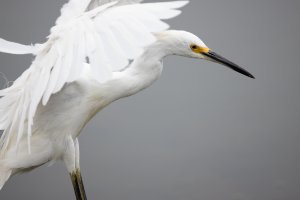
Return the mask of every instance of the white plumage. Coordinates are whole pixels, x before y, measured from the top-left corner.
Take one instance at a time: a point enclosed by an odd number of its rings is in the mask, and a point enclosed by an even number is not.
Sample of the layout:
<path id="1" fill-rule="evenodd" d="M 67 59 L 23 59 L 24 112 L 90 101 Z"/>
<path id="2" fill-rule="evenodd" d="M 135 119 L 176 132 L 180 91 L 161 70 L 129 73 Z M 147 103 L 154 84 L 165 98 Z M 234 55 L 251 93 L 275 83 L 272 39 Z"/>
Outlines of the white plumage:
<path id="1" fill-rule="evenodd" d="M 89 11 L 85 11 L 90 2 L 89 0 L 74 0 L 63 7 L 61 16 L 57 21 L 56 26 L 51 29 L 51 33 L 48 41 L 44 44 L 39 46 L 36 59 L 31 66 L 20 78 L 15 84 L 5 90 L 1 91 L 0 95 L 6 97 L 1 99 L 0 106 L 5 104 L 6 99 L 12 100 L 9 111 L 10 117 L 2 116 L 0 118 L 2 123 L 0 128 L 5 130 L 1 141 L 5 148 L 13 134 L 17 134 L 16 146 L 23 134 L 27 134 L 27 138 L 31 136 L 31 128 L 37 107 L 42 99 L 43 106 L 47 104 L 51 95 L 56 93 L 61 90 L 64 85 L 78 79 L 82 73 L 87 57 L 89 61 L 92 73 L 95 79 L 102 83 L 112 78 L 113 72 L 121 70 L 128 65 L 130 59 L 136 58 L 142 51 L 144 47 L 154 42 L 155 38 L 151 33 L 165 30 L 169 27 L 160 20 L 174 17 L 178 15 L 173 9 L 179 8 L 186 4 L 186 1 L 166 3 L 138 4 L 133 4 L 115 7 L 116 1 L 108 3 Z M 27 47 L 12 43 L 11 48 L 3 52 L 16 53 L 32 53 L 34 47 Z M 26 120 L 28 120 L 27 127 L 23 126 Z M 120 40 L 120 35 L 128 40 Z M 132 46 L 124 46 L 129 43 Z M 7 107 L 3 107 L 7 113 Z"/>
<path id="2" fill-rule="evenodd" d="M 182 31 L 165 31 L 170 27 L 163 20 L 175 17 L 181 13 L 178 9 L 186 5 L 189 1 L 178 1 L 140 4 L 140 0 L 70 0 L 62 9 L 61 14 L 45 43 L 29 46 L 18 44 L 0 39 L 0 51 L 5 53 L 20 54 L 32 54 L 37 55 L 31 66 L 9 87 L 0 91 L 0 130 L 4 130 L 1 138 L 0 163 L 0 189 L 12 174 L 29 170 L 49 162 L 60 160 L 64 161 L 70 174 L 74 174 L 75 180 L 72 179 L 76 193 L 78 199 L 85 199 L 84 189 L 80 188 L 81 177 L 76 173 L 79 168 L 79 146 L 77 138 L 85 124 L 101 109 L 116 100 L 136 93 L 152 84 L 160 75 L 162 71 L 162 58 L 173 54 L 201 59 L 214 60 L 249 76 L 250 74 L 228 61 L 211 53 L 205 44 L 197 37 L 190 33 Z"/>
<path id="3" fill-rule="evenodd" d="M 141 1 L 108 1 L 72 0 L 62 8 L 61 14 L 51 32 L 46 43 L 34 46 L 28 46 L 6 41 L 1 38 L 0 43 L 0 51 L 5 53 L 20 54 L 36 54 L 36 58 L 30 67 L 16 80 L 12 86 L 0 91 L 0 129 L 4 130 L 1 140 L 1 158 L 5 158 L 0 164 L 9 168 L 19 169 L 14 162 L 19 162 L 24 153 L 28 158 L 28 166 L 18 166 L 22 168 L 36 166 L 30 160 L 34 157 L 35 139 L 36 135 L 40 135 L 40 130 L 34 131 L 35 127 L 39 129 L 38 123 L 43 119 L 35 117 L 39 105 L 41 109 L 48 104 L 53 95 L 61 91 L 65 84 L 80 80 L 83 73 L 89 74 L 96 83 L 104 83 L 112 79 L 114 73 L 128 66 L 129 60 L 133 60 L 142 53 L 144 47 L 152 43 L 156 40 L 152 33 L 165 30 L 169 26 L 160 20 L 177 16 L 180 12 L 174 10 L 186 5 L 187 1 L 182 1 L 161 3 L 135 4 Z M 17 156 L 12 163 L 6 160 L 10 153 L 16 153 L 11 151 L 17 151 Z M 79 114 L 77 110 L 76 113 L 66 113 L 66 117 Z M 53 113 L 58 108 L 51 108 L 49 112 Z M 41 155 L 36 157 L 46 158 L 50 155 Z M 44 154 L 48 154 L 53 150 L 49 150 Z M 27 146 L 28 152 L 23 152 Z M 47 120 L 51 119 L 49 114 Z M 89 65 L 85 62 L 89 60 Z M 46 123 L 51 124 L 51 120 Z M 50 127 L 56 129 L 60 127 Z M 68 133 L 58 133 L 63 135 Z M 39 165 L 41 161 L 37 161 Z"/>

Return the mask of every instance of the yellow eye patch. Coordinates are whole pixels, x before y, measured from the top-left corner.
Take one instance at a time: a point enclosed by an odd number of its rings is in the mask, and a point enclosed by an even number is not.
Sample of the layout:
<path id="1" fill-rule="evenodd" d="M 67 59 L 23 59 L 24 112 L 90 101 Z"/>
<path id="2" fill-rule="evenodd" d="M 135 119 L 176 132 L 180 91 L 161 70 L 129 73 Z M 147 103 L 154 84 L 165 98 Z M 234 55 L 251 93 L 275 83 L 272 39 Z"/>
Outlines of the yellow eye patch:
<path id="1" fill-rule="evenodd" d="M 211 50 L 209 48 L 205 47 L 201 47 L 197 45 L 193 44 L 190 45 L 191 50 L 195 53 L 207 53 Z"/>

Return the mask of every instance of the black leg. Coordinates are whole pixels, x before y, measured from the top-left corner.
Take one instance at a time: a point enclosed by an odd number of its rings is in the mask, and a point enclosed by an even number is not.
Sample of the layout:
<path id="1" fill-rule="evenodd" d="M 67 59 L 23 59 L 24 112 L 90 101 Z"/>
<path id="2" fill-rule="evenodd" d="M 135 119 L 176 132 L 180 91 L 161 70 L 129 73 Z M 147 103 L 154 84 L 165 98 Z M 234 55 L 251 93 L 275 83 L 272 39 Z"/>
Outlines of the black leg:
<path id="1" fill-rule="evenodd" d="M 71 173 L 70 175 L 72 182 L 74 190 L 76 196 L 76 200 L 87 200 L 85 192 L 84 185 L 83 183 L 81 174 L 79 169 L 77 169 L 77 170 Z"/>

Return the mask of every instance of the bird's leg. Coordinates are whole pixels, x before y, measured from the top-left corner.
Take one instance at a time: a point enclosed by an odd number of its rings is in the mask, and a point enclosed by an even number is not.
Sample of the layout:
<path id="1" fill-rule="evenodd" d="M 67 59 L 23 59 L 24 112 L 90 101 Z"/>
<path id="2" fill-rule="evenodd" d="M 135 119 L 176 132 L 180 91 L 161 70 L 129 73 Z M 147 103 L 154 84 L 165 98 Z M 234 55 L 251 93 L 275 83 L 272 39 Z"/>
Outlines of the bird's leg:
<path id="1" fill-rule="evenodd" d="M 85 192 L 84 185 L 83 183 L 81 174 L 79 169 L 75 170 L 74 172 L 70 173 L 70 175 L 72 182 L 74 190 L 76 197 L 77 200 L 87 200 L 87 198 Z"/>
<path id="2" fill-rule="evenodd" d="M 80 170 L 79 161 L 80 154 L 79 153 L 79 144 L 77 139 L 73 140 L 70 136 L 70 138 L 67 138 L 66 145 L 66 150 L 64 155 L 63 158 L 68 170 L 73 186 L 76 197 L 76 200 L 87 200 L 86 194 L 85 191 Z"/>
<path id="3" fill-rule="evenodd" d="M 77 179 L 76 174 L 75 172 L 71 173 L 70 172 L 70 177 L 72 182 L 75 194 L 77 200 L 81 200 L 81 196 L 79 187 Z"/>
<path id="4" fill-rule="evenodd" d="M 84 200 L 86 200 L 87 199 L 84 186 L 81 174 L 79 170 L 78 171 L 76 174 L 77 174 L 77 179 L 79 184 L 79 188 L 82 196 Z"/>

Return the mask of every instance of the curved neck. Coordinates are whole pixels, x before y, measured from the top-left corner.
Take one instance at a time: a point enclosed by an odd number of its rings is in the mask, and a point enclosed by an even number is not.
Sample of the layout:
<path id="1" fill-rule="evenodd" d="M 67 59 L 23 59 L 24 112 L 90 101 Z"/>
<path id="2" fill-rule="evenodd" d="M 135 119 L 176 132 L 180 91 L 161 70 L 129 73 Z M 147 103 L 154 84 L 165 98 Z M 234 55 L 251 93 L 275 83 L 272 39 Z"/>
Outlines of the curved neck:
<path id="1" fill-rule="evenodd" d="M 149 68 L 152 69 L 159 62 L 161 63 L 163 59 L 167 56 L 174 54 L 171 49 L 168 40 L 162 39 L 161 37 L 157 37 L 157 40 L 152 44 L 146 47 L 145 47 L 144 51 L 140 56 L 135 59 L 129 68 L 129 70 L 140 71 L 142 72 L 146 70 L 146 72 Z"/>
<path id="2" fill-rule="evenodd" d="M 128 69 L 126 69 L 123 73 L 126 84 L 124 84 L 125 88 L 126 94 L 132 95 L 148 87 L 159 78 L 162 72 L 163 68 L 162 60 L 167 56 L 173 53 L 167 49 L 167 45 L 161 40 L 158 39 L 157 41 L 145 48 L 144 52 L 140 56 L 135 59 Z"/>
<path id="3" fill-rule="evenodd" d="M 141 56 L 141 57 L 157 59 L 157 60 L 161 60 L 167 56 L 172 55 L 173 53 L 170 47 L 170 45 L 168 41 L 167 40 L 163 40 L 159 38 L 154 42 L 154 43 L 145 48 L 144 52 Z"/>

